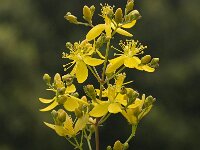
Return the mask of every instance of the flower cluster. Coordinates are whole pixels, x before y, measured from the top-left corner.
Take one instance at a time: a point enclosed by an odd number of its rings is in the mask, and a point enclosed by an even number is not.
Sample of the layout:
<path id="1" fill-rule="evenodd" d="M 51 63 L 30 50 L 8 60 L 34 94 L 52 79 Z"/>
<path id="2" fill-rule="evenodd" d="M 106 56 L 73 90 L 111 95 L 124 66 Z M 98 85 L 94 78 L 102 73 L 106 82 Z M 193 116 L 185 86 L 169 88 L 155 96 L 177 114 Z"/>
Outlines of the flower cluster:
<path id="1" fill-rule="evenodd" d="M 75 149 L 83 149 L 84 142 L 86 142 L 89 150 L 93 150 L 93 145 L 91 145 L 91 138 L 94 132 L 96 141 L 96 150 L 99 150 L 99 133 L 98 129 L 110 116 L 114 116 L 116 114 L 121 114 L 127 120 L 128 124 L 132 126 L 132 131 L 130 137 L 124 142 L 116 141 L 113 147 L 108 145 L 107 150 L 124 150 L 129 148 L 128 144 L 135 134 L 136 128 L 141 119 L 148 114 L 152 107 L 156 99 L 151 96 L 145 96 L 145 94 L 139 94 L 139 92 L 132 88 L 132 81 L 126 81 L 126 74 L 123 69 L 127 68 L 149 72 L 149 73 L 154 72 L 159 65 L 159 58 L 153 58 L 149 55 L 144 55 L 144 51 L 147 47 L 135 40 L 131 39 L 119 42 L 119 48 L 117 48 L 111 44 L 111 40 L 113 40 L 116 33 L 129 38 L 134 35 L 123 29 L 132 28 L 141 17 L 140 13 L 134 9 L 134 3 L 132 0 L 128 0 L 124 13 L 120 7 L 115 10 L 114 6 L 106 4 L 100 6 L 102 7 L 100 16 L 104 22 L 94 26 L 92 21 L 95 10 L 95 6 L 84 6 L 83 11 L 83 18 L 85 22 L 78 21 L 77 17 L 68 12 L 65 17 L 70 23 L 87 26 L 91 27 L 83 41 L 74 43 L 66 42 L 66 51 L 62 53 L 62 58 L 70 60 L 67 64 L 63 65 L 64 69 L 67 73 L 62 76 L 58 73 L 56 73 L 53 80 L 51 78 L 48 74 L 44 74 L 43 79 L 46 83 L 48 87 L 47 90 L 55 93 L 52 99 L 38 98 L 41 102 L 47 105 L 39 111 L 51 111 L 54 123 L 50 123 L 44 122 L 48 127 L 52 129 L 60 136 L 65 138 L 73 145 Z M 98 82 L 87 85 L 83 85 L 83 90 L 85 94 L 81 95 L 76 90 L 78 84 L 82 84 L 89 78 L 89 70 Z M 119 52 L 113 56 L 112 56 L 110 52 L 112 50 Z M 104 45 L 106 45 L 106 50 L 104 50 Z M 101 66 L 102 70 L 98 70 Z"/>

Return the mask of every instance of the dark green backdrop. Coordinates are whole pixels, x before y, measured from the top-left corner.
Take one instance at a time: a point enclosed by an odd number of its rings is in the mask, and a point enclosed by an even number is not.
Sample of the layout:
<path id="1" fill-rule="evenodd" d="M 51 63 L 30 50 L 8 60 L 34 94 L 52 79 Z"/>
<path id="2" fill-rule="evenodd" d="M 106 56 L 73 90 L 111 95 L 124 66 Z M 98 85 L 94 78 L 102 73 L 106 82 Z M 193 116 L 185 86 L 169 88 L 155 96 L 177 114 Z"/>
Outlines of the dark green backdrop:
<path id="1" fill-rule="evenodd" d="M 83 39 L 89 28 L 80 26 L 75 26 L 65 21 L 63 17 L 67 11 L 71 11 L 80 18 L 82 17 L 81 11 L 85 3 L 89 5 L 94 4 L 99 8 L 99 2 L 113 4 L 117 6 L 125 6 L 125 0 L 103 0 L 98 2 L 91 0 L 0 0 L 0 150 L 68 150 L 72 149 L 67 142 L 45 126 L 42 122 L 51 120 L 49 113 L 40 113 L 38 110 L 44 106 L 38 102 L 38 97 L 43 97 L 48 96 L 44 89 L 46 88 L 41 78 L 44 73 L 48 73 L 52 75 L 57 72 L 64 73 L 62 66 L 66 60 L 61 60 L 61 54 L 65 48 L 65 43 L 68 41 L 74 42 L 80 39 Z M 156 57 L 160 57 L 160 66 L 159 70 L 152 74 L 136 71 L 132 71 L 127 75 L 129 79 L 134 79 L 133 87 L 144 93 L 151 94 L 158 99 L 153 110 L 140 124 L 136 134 L 136 138 L 131 143 L 132 149 L 137 150 L 196 150 L 200 149 L 199 135 L 200 135 L 200 101 L 199 99 L 200 87 L 200 15 L 199 10 L 200 0 L 136 0 L 136 7 L 141 13 L 143 17 L 137 24 L 133 30 L 134 38 L 139 40 L 150 48 L 147 52 Z M 105 149 L 105 145 L 115 142 L 120 135 L 122 141 L 127 137 L 130 129 L 126 127 L 126 122 L 120 115 L 116 118 L 111 118 L 101 130 L 102 145 L 101 150 Z"/>

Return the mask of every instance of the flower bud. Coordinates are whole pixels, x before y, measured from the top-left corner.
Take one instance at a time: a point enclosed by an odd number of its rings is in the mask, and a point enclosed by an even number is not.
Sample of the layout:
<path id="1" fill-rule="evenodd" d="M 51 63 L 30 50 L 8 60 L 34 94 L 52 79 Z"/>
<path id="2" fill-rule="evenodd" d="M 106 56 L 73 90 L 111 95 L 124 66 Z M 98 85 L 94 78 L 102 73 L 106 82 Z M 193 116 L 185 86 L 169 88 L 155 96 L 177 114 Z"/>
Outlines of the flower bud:
<path id="1" fill-rule="evenodd" d="M 142 64 L 146 64 L 150 62 L 151 60 L 151 56 L 149 55 L 144 55 L 146 56 L 142 57 L 141 62 Z"/>
<path id="2" fill-rule="evenodd" d="M 67 74 L 63 76 L 62 77 L 63 81 L 65 81 L 67 86 L 68 86 L 72 85 L 74 77 L 75 76 L 69 75 L 71 74 Z"/>
<path id="3" fill-rule="evenodd" d="M 54 119 L 57 118 L 58 114 L 56 110 L 52 110 L 51 114 Z"/>
<path id="4" fill-rule="evenodd" d="M 59 109 L 57 112 L 58 114 L 57 119 L 61 122 L 65 122 L 66 118 L 66 113 L 63 109 Z"/>
<path id="5" fill-rule="evenodd" d="M 92 134 L 93 133 L 95 132 L 95 126 L 94 125 L 90 125 L 89 128 Z"/>
<path id="6" fill-rule="evenodd" d="M 71 49 L 72 49 L 73 45 L 72 43 L 68 42 L 66 44 L 66 48 Z"/>
<path id="7" fill-rule="evenodd" d="M 129 19 L 129 21 L 137 20 L 141 18 L 141 16 L 139 12 L 136 10 L 131 11 L 128 15 Z"/>
<path id="8" fill-rule="evenodd" d="M 150 94 L 150 96 L 148 96 L 145 100 L 144 106 L 147 107 L 153 104 L 156 100 L 157 99 L 153 98 Z"/>
<path id="9" fill-rule="evenodd" d="M 63 88 L 58 88 L 57 90 L 59 95 L 63 95 L 65 93 L 66 89 L 65 87 L 61 87 Z"/>
<path id="10" fill-rule="evenodd" d="M 117 141 L 116 141 L 114 145 L 113 150 L 123 150 L 123 145 L 119 140 Z"/>
<path id="11" fill-rule="evenodd" d="M 112 147 L 111 146 L 107 146 L 107 149 L 105 150 L 112 150 Z"/>
<path id="12" fill-rule="evenodd" d="M 128 143 L 124 143 L 123 145 L 123 149 L 126 150 L 129 148 L 129 144 Z"/>
<path id="13" fill-rule="evenodd" d="M 106 39 L 106 35 L 102 33 L 101 36 L 100 35 L 95 44 L 96 49 L 98 49 L 105 43 Z"/>
<path id="14" fill-rule="evenodd" d="M 79 93 L 77 92 L 75 92 L 71 94 L 73 96 L 78 98 L 79 97 Z"/>
<path id="15" fill-rule="evenodd" d="M 87 96 L 91 98 L 92 100 L 96 100 L 96 93 L 93 85 L 88 85 L 84 87 L 84 90 Z"/>
<path id="16" fill-rule="evenodd" d="M 129 0 L 127 3 L 126 8 L 126 12 L 129 12 L 133 10 L 134 5 L 134 1 L 133 0 Z"/>
<path id="17" fill-rule="evenodd" d="M 154 68 L 158 68 L 159 66 L 159 58 L 153 58 L 150 63 L 150 66 Z"/>
<path id="18" fill-rule="evenodd" d="M 63 17 L 71 23 L 77 24 L 78 23 L 77 18 L 77 17 L 73 15 L 69 12 Z"/>
<path id="19" fill-rule="evenodd" d="M 90 8 L 92 15 L 92 17 L 95 11 L 95 6 L 93 4 Z"/>
<path id="20" fill-rule="evenodd" d="M 83 17 L 86 21 L 91 22 L 92 17 L 92 13 L 90 8 L 89 7 L 85 5 L 83 8 Z"/>
<path id="21" fill-rule="evenodd" d="M 75 110 L 75 114 L 77 118 L 81 118 L 83 115 L 83 113 L 80 108 L 76 108 Z"/>
<path id="22" fill-rule="evenodd" d="M 140 94 L 132 89 L 129 89 L 127 93 L 128 101 L 128 105 L 132 104 L 136 99 L 139 95 Z"/>
<path id="23" fill-rule="evenodd" d="M 60 95 L 59 97 L 58 95 L 57 102 L 60 104 L 64 104 L 66 102 L 68 97 L 64 95 Z"/>
<path id="24" fill-rule="evenodd" d="M 120 94 L 125 95 L 123 94 L 127 94 L 127 91 L 125 87 L 123 85 L 120 91 Z"/>
<path id="25" fill-rule="evenodd" d="M 44 74 L 43 79 L 45 82 L 45 83 L 50 84 L 51 78 L 48 74 Z"/>
<path id="26" fill-rule="evenodd" d="M 123 13 L 121 8 L 118 8 L 115 13 L 115 20 L 117 24 L 121 23 L 123 20 Z"/>

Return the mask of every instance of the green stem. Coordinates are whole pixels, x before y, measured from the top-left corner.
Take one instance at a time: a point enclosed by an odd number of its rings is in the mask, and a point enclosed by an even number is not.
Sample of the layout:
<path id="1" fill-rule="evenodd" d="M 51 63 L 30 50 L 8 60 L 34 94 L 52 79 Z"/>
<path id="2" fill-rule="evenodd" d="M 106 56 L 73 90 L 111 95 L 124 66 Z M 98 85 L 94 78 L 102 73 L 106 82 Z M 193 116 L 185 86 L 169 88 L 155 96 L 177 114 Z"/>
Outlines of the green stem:
<path id="1" fill-rule="evenodd" d="M 101 82 L 101 80 L 98 76 L 98 74 L 96 74 L 96 73 L 88 64 L 87 66 L 94 76 L 98 81 L 99 82 Z"/>
<path id="2" fill-rule="evenodd" d="M 89 135 L 89 137 L 87 134 L 85 130 L 84 131 L 85 136 L 88 146 L 89 150 L 93 150 L 92 149 L 90 141 L 91 137 L 91 131 Z"/>
<path id="3" fill-rule="evenodd" d="M 76 141 L 77 148 L 79 148 L 79 150 L 83 150 L 82 147 L 78 142 L 76 138 L 77 137 L 74 137 L 75 143 Z"/>
<path id="4" fill-rule="evenodd" d="M 75 147 L 77 147 L 77 145 L 71 141 L 71 140 L 66 137 L 65 138 L 66 140 Z"/>
<path id="5" fill-rule="evenodd" d="M 98 122 L 95 126 L 95 140 L 96 146 L 96 150 L 100 150 L 99 147 L 99 135 Z"/>
<path id="6" fill-rule="evenodd" d="M 127 143 L 135 136 L 136 128 L 137 130 L 137 125 L 138 124 L 132 126 L 132 132 L 128 139 L 127 139 L 125 143 Z"/>
<path id="7" fill-rule="evenodd" d="M 100 82 L 100 93 L 99 98 L 101 101 L 102 96 L 103 86 L 104 81 L 105 83 L 105 74 L 107 65 L 109 52 L 110 48 L 110 39 L 107 44 L 106 52 L 105 56 L 105 60 L 103 66 L 102 78 L 101 81 L 103 82 Z"/>
<path id="8" fill-rule="evenodd" d="M 108 113 L 108 114 L 101 118 L 99 122 L 99 125 L 102 124 L 110 117 L 111 113 Z"/>

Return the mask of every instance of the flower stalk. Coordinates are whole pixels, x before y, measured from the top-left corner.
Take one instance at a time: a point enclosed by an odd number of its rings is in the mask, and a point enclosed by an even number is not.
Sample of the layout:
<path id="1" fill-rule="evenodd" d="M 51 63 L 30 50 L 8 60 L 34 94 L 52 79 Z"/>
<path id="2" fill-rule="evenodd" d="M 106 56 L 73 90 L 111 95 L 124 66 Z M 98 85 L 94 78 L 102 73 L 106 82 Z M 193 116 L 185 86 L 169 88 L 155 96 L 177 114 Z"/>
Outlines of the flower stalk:
<path id="1" fill-rule="evenodd" d="M 99 16 L 102 18 L 103 23 L 93 25 L 93 16 L 95 12 L 95 6 L 83 6 L 83 18 L 85 22 L 81 22 L 76 16 L 69 12 L 65 15 L 65 19 L 71 23 L 91 27 L 84 40 L 73 43 L 69 42 L 66 43 L 66 47 L 67 51 L 63 52 L 62 58 L 70 60 L 64 67 L 65 75 L 61 75 L 57 72 L 54 77 L 44 73 L 43 79 L 47 86 L 47 90 L 53 92 L 54 96 L 51 98 L 39 98 L 40 102 L 48 105 L 39 110 L 42 112 L 50 111 L 53 119 L 53 123 L 44 122 L 45 125 L 56 132 L 60 137 L 64 137 L 76 149 L 83 150 L 85 143 L 89 150 L 92 150 L 93 146 L 97 150 L 102 149 L 99 135 L 99 127 L 104 125 L 110 116 L 115 117 L 116 114 L 121 114 L 127 121 L 128 125 L 132 125 L 132 130 L 130 135 L 124 144 L 117 140 L 113 146 L 108 146 L 106 150 L 124 150 L 128 149 L 129 145 L 135 134 L 139 121 L 150 112 L 156 99 L 149 95 L 141 94 L 133 88 L 132 81 L 126 81 L 126 76 L 125 69 L 144 71 L 150 73 L 154 72 L 159 67 L 159 58 L 154 58 L 149 55 L 143 55 L 147 46 L 143 46 L 138 40 L 130 39 L 134 35 L 126 30 L 134 27 L 137 22 L 141 17 L 138 11 L 134 9 L 134 0 L 128 0 L 124 11 L 120 8 L 115 9 L 114 7 L 107 4 L 101 5 L 101 11 Z M 111 45 L 111 41 L 113 41 L 117 35 L 126 36 L 128 39 L 124 41 L 118 41 L 119 49 L 115 45 Z M 85 82 L 90 76 L 90 72 L 95 77 L 96 82 L 89 80 L 90 84 L 85 84 Z M 81 86 L 83 87 L 84 94 L 79 94 L 77 87 Z M 93 133 L 95 137 L 95 144 L 91 142 Z M 110 53 L 111 50 L 116 50 L 117 54 Z M 101 74 L 100 72 L 97 68 L 101 67 Z M 104 46 L 106 46 L 105 52 L 104 50 Z M 95 87 L 99 85 L 99 89 Z"/>

